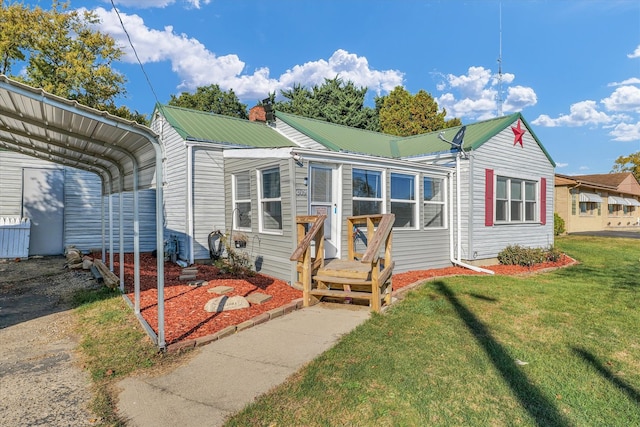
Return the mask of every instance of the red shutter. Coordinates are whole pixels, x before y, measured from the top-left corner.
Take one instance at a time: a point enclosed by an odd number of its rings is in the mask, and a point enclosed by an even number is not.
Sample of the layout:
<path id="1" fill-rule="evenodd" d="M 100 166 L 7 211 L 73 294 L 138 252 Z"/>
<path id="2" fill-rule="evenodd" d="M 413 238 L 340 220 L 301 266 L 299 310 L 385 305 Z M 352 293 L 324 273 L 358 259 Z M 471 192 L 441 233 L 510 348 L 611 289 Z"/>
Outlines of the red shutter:
<path id="1" fill-rule="evenodd" d="M 494 171 L 490 169 L 486 169 L 485 172 L 485 226 L 493 226 L 494 212 Z"/>
<path id="2" fill-rule="evenodd" d="M 540 221 L 542 225 L 546 225 L 546 201 L 547 197 L 546 186 L 546 178 L 541 178 L 540 185 Z"/>

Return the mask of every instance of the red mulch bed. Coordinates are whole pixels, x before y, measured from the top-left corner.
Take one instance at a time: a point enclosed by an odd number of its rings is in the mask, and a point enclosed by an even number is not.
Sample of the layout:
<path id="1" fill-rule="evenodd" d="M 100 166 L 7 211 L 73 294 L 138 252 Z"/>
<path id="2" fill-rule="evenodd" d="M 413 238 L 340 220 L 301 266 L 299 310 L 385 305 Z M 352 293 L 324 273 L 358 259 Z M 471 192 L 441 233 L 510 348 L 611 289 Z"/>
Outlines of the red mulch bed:
<path id="1" fill-rule="evenodd" d="M 302 297 L 302 292 L 291 287 L 284 281 L 260 274 L 251 277 L 237 278 L 222 275 L 216 267 L 211 265 L 198 264 L 197 279 L 207 281 L 208 285 L 196 287 L 189 286 L 187 282 L 178 280 L 183 268 L 167 261 L 164 265 L 165 283 L 165 339 L 167 344 L 173 344 L 181 341 L 190 340 L 213 334 L 230 326 L 237 325 L 272 309 L 280 307 Z M 140 299 L 141 315 L 152 328 L 157 332 L 157 260 L 149 254 L 140 254 L 140 282 L 141 292 Z M 220 296 L 207 290 L 217 286 L 229 286 L 235 288 L 225 296 L 247 296 L 256 292 L 271 295 L 272 299 L 262 304 L 253 305 L 249 308 L 218 313 L 209 313 L 204 310 L 204 306 L 210 299 Z M 457 275 L 484 274 L 460 267 L 405 272 L 393 275 L 393 287 L 394 291 L 430 278 Z M 525 274 L 568 265 L 576 261 L 564 255 L 559 262 L 540 264 L 530 268 L 517 266 L 498 265 L 486 267 L 497 274 L 506 275 Z M 134 300 L 133 254 L 125 254 L 125 292 L 130 300 Z M 119 272 L 118 254 L 114 254 L 114 272 Z"/>

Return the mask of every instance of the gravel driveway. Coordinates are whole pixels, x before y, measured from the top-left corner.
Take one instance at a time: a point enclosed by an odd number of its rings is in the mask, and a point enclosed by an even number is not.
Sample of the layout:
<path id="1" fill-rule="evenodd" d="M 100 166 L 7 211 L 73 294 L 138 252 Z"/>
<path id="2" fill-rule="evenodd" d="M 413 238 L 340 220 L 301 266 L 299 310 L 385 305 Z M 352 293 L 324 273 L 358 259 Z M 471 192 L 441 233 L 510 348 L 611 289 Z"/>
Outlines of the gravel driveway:
<path id="1" fill-rule="evenodd" d="M 66 260 L 62 257 L 44 257 L 46 258 L 24 260 L 20 262 L 0 260 L 0 423 L 4 426 L 91 426 L 98 422 L 86 408 L 91 399 L 90 380 L 86 371 L 82 370 L 75 353 L 77 338 L 74 334 L 74 317 L 69 309 L 71 295 L 78 289 L 98 286 L 89 273 L 81 271 L 70 271 L 63 268 Z"/>

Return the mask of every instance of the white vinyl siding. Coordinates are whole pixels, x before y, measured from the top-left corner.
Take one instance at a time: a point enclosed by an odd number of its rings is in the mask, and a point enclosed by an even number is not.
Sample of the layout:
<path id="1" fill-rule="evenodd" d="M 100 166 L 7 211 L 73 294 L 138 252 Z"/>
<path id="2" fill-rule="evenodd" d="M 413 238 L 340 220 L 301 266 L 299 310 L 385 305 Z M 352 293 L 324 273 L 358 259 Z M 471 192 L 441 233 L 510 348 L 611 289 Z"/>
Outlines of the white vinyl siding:
<path id="1" fill-rule="evenodd" d="M 468 260 L 495 258 L 499 252 L 507 246 L 517 244 L 529 247 L 547 247 L 553 243 L 553 221 L 554 167 L 528 131 L 523 135 L 523 147 L 513 144 L 514 135 L 509 126 L 478 148 L 470 158 L 461 162 L 461 177 L 463 224 L 462 248 L 461 259 Z M 495 177 L 508 177 L 537 183 L 535 211 L 536 221 L 504 222 L 496 221 L 493 226 L 486 226 L 484 217 L 486 185 L 484 172 L 488 169 L 494 170 Z M 542 178 L 546 179 L 545 210 L 546 224 L 540 223 L 540 185 Z M 496 178 L 494 189 L 494 201 L 498 191 Z"/>
<path id="2" fill-rule="evenodd" d="M 279 232 L 261 233 L 255 224 L 259 224 L 259 209 L 255 208 L 251 210 L 252 232 L 246 231 L 248 242 L 246 248 L 234 250 L 246 252 L 251 258 L 255 271 L 281 279 L 288 282 L 292 280 L 292 275 L 296 265 L 289 260 L 294 248 L 295 235 L 294 210 L 290 204 L 295 201 L 292 197 L 292 190 L 293 178 L 290 173 L 289 164 L 290 160 L 278 160 L 266 158 L 225 158 L 225 193 L 228 201 L 226 210 L 227 224 L 231 223 L 233 206 L 232 201 L 233 174 L 249 171 L 252 177 L 250 190 L 252 206 L 259 206 L 258 200 L 259 194 L 258 172 L 271 169 L 276 165 L 280 172 L 280 176 L 282 219 L 282 228 Z M 298 183 L 301 187 L 304 173 L 300 173 Z M 303 203 L 306 205 L 306 196 Z"/>
<path id="3" fill-rule="evenodd" d="M 186 169 L 193 166 L 187 164 L 187 150 L 183 138 L 166 121 L 163 116 L 154 121 L 152 128 L 155 132 L 162 135 L 162 142 L 164 146 L 164 153 L 166 160 L 164 164 L 164 188 L 163 192 L 164 204 L 164 239 L 170 241 L 177 239 L 179 258 L 186 258 L 189 252 L 188 246 L 189 242 L 188 238 L 187 211 L 187 194 L 188 190 Z"/>
<path id="4" fill-rule="evenodd" d="M 193 160 L 193 235 L 193 253 L 194 260 L 209 259 L 208 237 L 210 233 L 217 230 L 225 232 L 225 195 L 222 189 L 224 181 L 224 162 L 221 149 L 194 147 Z"/>

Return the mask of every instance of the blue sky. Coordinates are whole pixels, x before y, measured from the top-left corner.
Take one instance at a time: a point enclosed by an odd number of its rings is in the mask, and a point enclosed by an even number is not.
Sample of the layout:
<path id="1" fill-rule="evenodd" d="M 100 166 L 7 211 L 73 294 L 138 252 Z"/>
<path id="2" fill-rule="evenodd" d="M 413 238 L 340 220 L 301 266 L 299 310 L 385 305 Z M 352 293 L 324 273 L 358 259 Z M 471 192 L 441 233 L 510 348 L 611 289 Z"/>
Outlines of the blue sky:
<path id="1" fill-rule="evenodd" d="M 498 115 L 498 94 L 502 93 L 504 115 L 520 110 L 557 164 L 556 172 L 566 174 L 608 173 L 617 157 L 640 151 L 640 2 L 636 0 L 390 0 L 256 1 L 234 0 L 113 0 L 160 103 L 166 103 L 171 95 L 213 83 L 233 91 L 250 107 L 273 91 L 289 88 L 296 82 L 308 87 L 337 75 L 369 89 L 371 103 L 374 94 L 385 94 L 400 84 L 413 94 L 422 88 L 431 94 L 449 114 L 470 123 Z M 151 113 L 156 100 L 134 56 L 110 0 L 71 0 L 71 7 L 93 9 L 101 19 L 100 30 L 112 34 L 127 54 L 115 67 L 126 75 L 128 96 L 120 102 L 141 113 Z M 497 81 L 501 32 L 502 36 L 502 92 Z M 31 2 L 48 8 L 50 1 Z"/>

